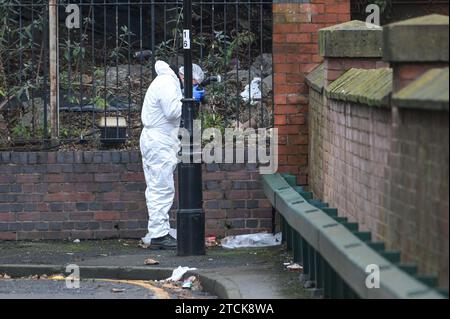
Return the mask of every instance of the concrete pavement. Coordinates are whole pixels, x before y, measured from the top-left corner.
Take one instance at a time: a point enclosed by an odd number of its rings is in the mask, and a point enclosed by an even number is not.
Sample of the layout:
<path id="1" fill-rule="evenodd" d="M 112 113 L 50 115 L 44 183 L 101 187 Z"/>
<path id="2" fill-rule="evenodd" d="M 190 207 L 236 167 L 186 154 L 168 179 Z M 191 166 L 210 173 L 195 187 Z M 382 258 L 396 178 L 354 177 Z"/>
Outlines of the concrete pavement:
<path id="1" fill-rule="evenodd" d="M 200 276 L 200 280 L 205 289 L 220 298 L 257 299 L 277 299 L 308 298 L 309 294 L 301 288 L 299 280 L 299 273 L 286 270 L 282 263 L 292 260 L 282 246 L 267 248 L 228 250 L 218 247 L 208 248 L 206 256 L 184 257 L 176 257 L 176 251 L 155 251 L 138 248 L 135 240 L 105 240 L 103 241 L 83 241 L 79 243 L 67 242 L 0 242 L 0 273 L 7 273 L 13 277 L 39 274 L 64 273 L 66 264 L 75 264 L 80 266 L 80 278 L 98 278 L 148 280 L 157 280 L 169 277 L 173 269 L 179 266 L 186 266 L 197 269 L 194 273 Z M 156 266 L 145 266 L 143 261 L 147 258 L 157 259 L 161 263 Z"/>

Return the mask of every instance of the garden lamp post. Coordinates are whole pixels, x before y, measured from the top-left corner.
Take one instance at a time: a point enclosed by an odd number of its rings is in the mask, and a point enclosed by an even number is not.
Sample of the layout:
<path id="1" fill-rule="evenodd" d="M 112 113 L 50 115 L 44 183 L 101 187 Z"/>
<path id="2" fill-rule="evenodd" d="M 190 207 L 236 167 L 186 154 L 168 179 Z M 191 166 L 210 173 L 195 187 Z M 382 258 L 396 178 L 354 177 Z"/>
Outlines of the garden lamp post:
<path id="1" fill-rule="evenodd" d="M 189 156 L 183 156 L 183 158 L 189 158 L 189 163 L 181 162 L 178 167 L 179 207 L 177 214 L 177 254 L 180 256 L 205 255 L 205 217 L 203 209 L 202 182 L 202 163 L 194 163 L 194 151 L 199 147 L 194 147 L 193 142 L 194 123 L 193 123 L 195 110 L 197 103 L 193 97 L 193 86 L 191 44 L 192 6 L 192 0 L 183 0 L 183 15 L 184 23 L 183 38 L 184 60 L 184 96 L 182 108 L 182 120 L 183 126 L 189 133 L 190 138 L 187 142 L 183 140 L 183 143 L 190 143 L 187 145 L 182 145 L 184 152 L 189 152 Z"/>

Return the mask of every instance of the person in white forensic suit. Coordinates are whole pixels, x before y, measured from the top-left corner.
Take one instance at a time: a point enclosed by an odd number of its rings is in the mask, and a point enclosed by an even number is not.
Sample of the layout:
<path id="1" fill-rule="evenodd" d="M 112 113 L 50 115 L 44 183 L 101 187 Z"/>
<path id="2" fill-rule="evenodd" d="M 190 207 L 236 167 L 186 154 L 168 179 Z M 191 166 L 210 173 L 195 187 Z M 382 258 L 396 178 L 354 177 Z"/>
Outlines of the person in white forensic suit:
<path id="1" fill-rule="evenodd" d="M 177 245 L 176 239 L 169 235 L 170 228 L 169 217 L 169 212 L 173 204 L 175 193 L 174 177 L 173 175 L 177 165 L 177 154 L 180 148 L 180 142 L 178 138 L 182 109 L 182 93 L 176 68 L 170 66 L 165 62 L 158 60 L 155 64 L 155 70 L 157 74 L 146 93 L 141 116 L 144 127 L 140 139 L 140 148 L 142 156 L 143 168 L 147 186 L 145 194 L 149 217 L 147 234 L 141 241 L 140 246 L 144 248 L 157 249 L 176 249 Z"/>

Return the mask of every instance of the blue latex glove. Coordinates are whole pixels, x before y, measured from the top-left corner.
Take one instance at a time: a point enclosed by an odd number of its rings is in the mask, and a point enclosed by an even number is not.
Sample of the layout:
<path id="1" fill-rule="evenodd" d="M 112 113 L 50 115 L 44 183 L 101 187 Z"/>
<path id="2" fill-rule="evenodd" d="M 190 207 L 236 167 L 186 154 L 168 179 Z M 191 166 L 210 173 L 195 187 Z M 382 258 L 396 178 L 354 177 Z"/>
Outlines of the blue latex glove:
<path id="1" fill-rule="evenodd" d="M 203 98 L 205 94 L 205 90 L 204 89 L 202 90 L 199 89 L 198 85 L 195 85 L 193 88 L 193 98 L 198 102 L 200 102 Z"/>

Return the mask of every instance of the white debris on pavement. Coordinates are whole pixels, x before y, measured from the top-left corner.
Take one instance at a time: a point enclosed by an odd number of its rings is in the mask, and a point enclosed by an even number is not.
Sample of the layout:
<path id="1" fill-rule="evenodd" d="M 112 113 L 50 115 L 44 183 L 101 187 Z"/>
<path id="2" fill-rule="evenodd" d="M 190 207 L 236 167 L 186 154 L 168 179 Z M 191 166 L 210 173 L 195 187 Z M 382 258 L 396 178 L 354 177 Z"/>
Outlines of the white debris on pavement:
<path id="1" fill-rule="evenodd" d="M 294 271 L 302 271 L 303 269 L 304 268 L 300 265 L 296 263 L 288 265 L 287 266 L 286 268 L 289 270 Z"/>
<path id="2" fill-rule="evenodd" d="M 167 281 L 175 281 L 173 282 L 179 281 L 182 279 L 183 275 L 189 271 L 197 270 L 197 268 L 182 267 L 180 265 L 179 267 L 173 270 L 172 276 L 164 280 Z"/>
<path id="3" fill-rule="evenodd" d="M 281 233 L 278 233 L 275 235 L 268 233 L 257 233 L 255 234 L 241 235 L 233 236 L 229 236 L 221 240 L 222 247 L 230 249 L 239 248 L 266 247 L 271 246 L 281 245 Z"/>

